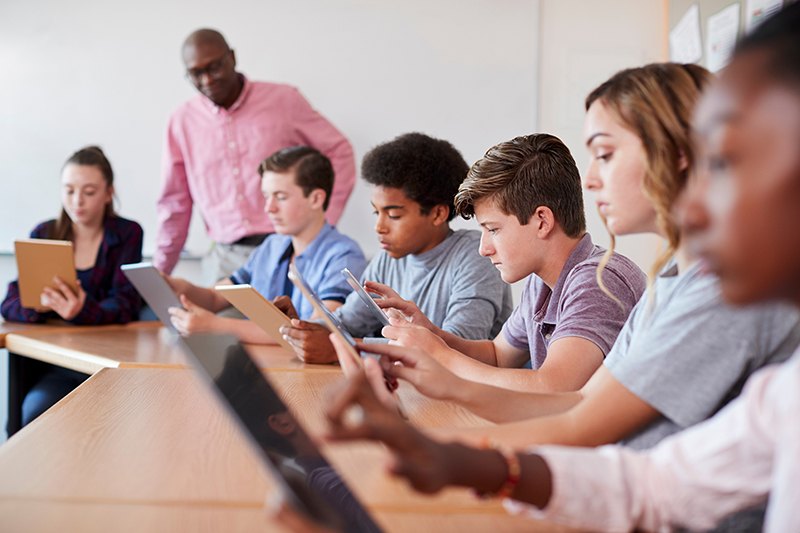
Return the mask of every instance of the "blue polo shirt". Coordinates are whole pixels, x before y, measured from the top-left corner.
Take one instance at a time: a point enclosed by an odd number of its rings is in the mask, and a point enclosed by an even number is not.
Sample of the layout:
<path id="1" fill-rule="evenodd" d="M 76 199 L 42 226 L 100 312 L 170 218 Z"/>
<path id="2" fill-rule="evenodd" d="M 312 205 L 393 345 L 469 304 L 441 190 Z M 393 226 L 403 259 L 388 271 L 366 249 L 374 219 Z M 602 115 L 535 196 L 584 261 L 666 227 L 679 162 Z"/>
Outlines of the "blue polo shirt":
<path id="1" fill-rule="evenodd" d="M 343 302 L 352 290 L 340 272 L 344 268 L 348 268 L 356 277 L 360 277 L 366 265 L 366 260 L 358 244 L 352 239 L 341 234 L 333 227 L 326 223 L 320 232 L 303 253 L 295 257 L 295 264 L 303 277 L 322 300 L 331 300 Z M 289 296 L 301 319 L 307 319 L 314 313 L 311 305 L 294 286 L 288 278 L 288 268 L 293 252 L 291 237 L 286 235 L 272 234 L 257 248 L 250 255 L 245 265 L 233 273 L 230 278 L 234 284 L 249 284 L 267 299 L 271 300 L 282 295 Z"/>

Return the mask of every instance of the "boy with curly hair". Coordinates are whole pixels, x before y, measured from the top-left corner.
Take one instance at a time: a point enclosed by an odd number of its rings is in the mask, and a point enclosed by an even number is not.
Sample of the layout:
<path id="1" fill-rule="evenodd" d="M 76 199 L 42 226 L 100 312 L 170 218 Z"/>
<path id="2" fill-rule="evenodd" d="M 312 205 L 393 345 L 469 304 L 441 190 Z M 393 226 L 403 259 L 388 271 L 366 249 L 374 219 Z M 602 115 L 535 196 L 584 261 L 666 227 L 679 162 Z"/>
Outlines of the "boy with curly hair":
<path id="1" fill-rule="evenodd" d="M 510 314 L 512 302 L 510 290 L 491 263 L 479 255 L 480 232 L 473 230 L 451 230 L 449 223 L 455 216 L 454 198 L 468 171 L 468 166 L 461 155 L 449 142 L 418 133 L 407 133 L 376 147 L 365 156 L 362 165 L 362 178 L 372 185 L 371 204 L 376 217 L 375 230 L 382 249 L 370 262 L 361 278 L 393 287 L 405 299 L 415 301 L 432 322 L 444 330 L 466 339 L 486 339 L 495 337 Z M 336 357 L 325 327 L 313 322 L 293 320 L 293 327 L 284 328 L 283 333 L 303 361 L 316 363 L 334 362 Z M 382 324 L 359 299 L 357 294 L 351 293 L 336 314 L 354 337 L 367 337 L 379 334 Z"/>

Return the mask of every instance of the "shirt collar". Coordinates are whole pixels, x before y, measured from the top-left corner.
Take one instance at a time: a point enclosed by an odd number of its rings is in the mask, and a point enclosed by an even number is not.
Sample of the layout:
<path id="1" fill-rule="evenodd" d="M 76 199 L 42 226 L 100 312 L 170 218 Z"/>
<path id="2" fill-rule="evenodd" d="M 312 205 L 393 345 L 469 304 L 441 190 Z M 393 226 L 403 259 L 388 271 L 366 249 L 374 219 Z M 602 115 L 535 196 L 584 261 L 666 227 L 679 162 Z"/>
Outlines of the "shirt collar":
<path id="1" fill-rule="evenodd" d="M 229 109 L 226 109 L 215 104 L 208 98 L 204 95 L 200 95 L 203 103 L 212 113 L 217 114 L 223 113 L 224 114 L 229 114 L 235 111 L 243 105 L 252 90 L 252 85 L 244 74 L 238 73 L 239 78 L 242 80 L 243 84 L 242 90 L 239 96 Z"/>
<path id="2" fill-rule="evenodd" d="M 322 244 L 321 244 L 334 229 L 331 225 L 325 223 L 319 232 L 302 254 L 298 255 L 295 259 L 301 262 L 306 258 L 312 258 L 316 255 L 317 251 Z M 284 256 L 292 247 L 292 241 L 289 237 L 283 251 Z"/>
<path id="3" fill-rule="evenodd" d="M 543 322 L 555 324 L 558 313 L 562 290 L 567 277 L 572 270 L 580 263 L 588 259 L 592 254 L 595 248 L 589 233 L 585 233 L 579 241 L 568 257 L 551 292 L 544 315 Z"/>

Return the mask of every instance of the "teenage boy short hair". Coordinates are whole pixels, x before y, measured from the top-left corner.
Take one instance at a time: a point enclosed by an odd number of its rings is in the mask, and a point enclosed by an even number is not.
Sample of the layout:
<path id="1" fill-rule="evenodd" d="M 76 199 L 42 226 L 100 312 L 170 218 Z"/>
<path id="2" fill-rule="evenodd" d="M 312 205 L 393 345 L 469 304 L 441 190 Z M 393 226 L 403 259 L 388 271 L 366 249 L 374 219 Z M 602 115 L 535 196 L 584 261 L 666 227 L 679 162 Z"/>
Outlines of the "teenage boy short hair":
<path id="1" fill-rule="evenodd" d="M 534 134 L 518 137 L 490 148 L 483 157 L 471 167 L 455 198 L 455 207 L 458 214 L 467 219 L 474 216 L 474 203 L 490 197 L 503 213 L 516 216 L 521 225 L 526 225 L 537 208 L 541 206 L 548 207 L 567 236 L 576 238 L 585 232 L 586 226 L 580 174 L 567 146 L 557 137 L 547 134 Z"/>
<path id="2" fill-rule="evenodd" d="M 454 197 L 468 170 L 468 165 L 456 148 L 447 141 L 433 138 L 421 133 L 409 133 L 400 136 L 391 141 L 377 146 L 365 155 L 362 164 L 362 177 L 369 183 L 377 186 L 400 189 L 406 196 L 421 205 L 422 214 L 428 214 L 432 208 L 438 205 L 444 205 L 449 207 L 448 221 L 455 217 Z"/>
<path id="3" fill-rule="evenodd" d="M 282 149 L 272 154 L 259 165 L 259 175 L 263 175 L 267 171 L 279 173 L 284 173 L 295 170 L 295 183 L 303 190 L 304 196 L 308 196 L 313 190 L 322 189 L 326 195 L 323 210 L 328 208 L 334 181 L 334 172 L 331 162 L 324 154 L 309 146 L 295 146 Z"/>

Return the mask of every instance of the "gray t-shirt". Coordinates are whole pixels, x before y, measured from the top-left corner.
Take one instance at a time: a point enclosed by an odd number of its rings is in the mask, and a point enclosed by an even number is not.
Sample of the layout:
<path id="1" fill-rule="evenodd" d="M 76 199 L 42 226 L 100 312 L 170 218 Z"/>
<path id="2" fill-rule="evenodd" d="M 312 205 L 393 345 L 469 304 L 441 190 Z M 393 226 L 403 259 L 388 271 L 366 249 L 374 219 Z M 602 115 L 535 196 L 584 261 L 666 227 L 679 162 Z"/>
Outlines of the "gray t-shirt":
<path id="1" fill-rule="evenodd" d="M 473 230 L 459 230 L 450 232 L 443 242 L 427 252 L 395 259 L 383 252 L 374 257 L 363 273 L 360 281 L 371 280 L 388 285 L 405 299 L 415 302 L 423 313 L 435 324 L 445 330 L 466 339 L 492 339 L 500 330 L 511 311 L 512 300 L 509 286 L 503 282 L 497 270 L 490 261 L 478 255 L 480 232 Z M 351 334 L 358 337 L 379 336 L 382 325 L 359 298 L 353 291 L 336 313 Z"/>
<path id="2" fill-rule="evenodd" d="M 631 391 L 662 414 L 656 421 L 621 442 L 636 449 L 650 448 L 667 436 L 707 419 L 740 393 L 746 378 L 761 366 L 788 360 L 800 342 L 800 316 L 794 307 L 776 302 L 743 307 L 732 307 L 723 302 L 717 277 L 703 273 L 697 264 L 678 275 L 677 264 L 667 266 L 654 282 L 654 294 L 644 296 L 634 309 L 604 363 L 612 375 Z"/>

